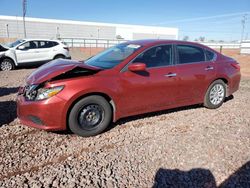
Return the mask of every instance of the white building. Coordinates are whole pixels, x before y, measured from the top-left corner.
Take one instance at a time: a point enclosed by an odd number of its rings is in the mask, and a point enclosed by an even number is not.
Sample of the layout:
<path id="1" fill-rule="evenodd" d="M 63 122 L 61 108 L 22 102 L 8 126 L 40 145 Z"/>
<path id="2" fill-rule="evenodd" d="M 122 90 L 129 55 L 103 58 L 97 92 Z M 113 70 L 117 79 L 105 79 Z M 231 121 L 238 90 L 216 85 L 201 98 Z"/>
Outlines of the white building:
<path id="1" fill-rule="evenodd" d="M 250 54 L 250 40 L 246 40 L 241 42 L 241 45 L 240 50 L 241 48 L 240 53 L 243 54 Z"/>
<path id="2" fill-rule="evenodd" d="M 109 23 L 87 22 L 66 20 L 44 19 L 38 18 L 34 18 L 26 17 L 26 28 L 27 38 L 84 38 L 115 39 L 120 37 L 126 40 L 141 39 L 149 38 L 151 39 L 155 38 L 164 39 L 178 39 L 178 28 L 159 27 L 149 26 L 135 25 L 115 24 Z M 24 38 L 23 22 L 23 17 L 7 16 L 0 16 L 0 38 Z"/>

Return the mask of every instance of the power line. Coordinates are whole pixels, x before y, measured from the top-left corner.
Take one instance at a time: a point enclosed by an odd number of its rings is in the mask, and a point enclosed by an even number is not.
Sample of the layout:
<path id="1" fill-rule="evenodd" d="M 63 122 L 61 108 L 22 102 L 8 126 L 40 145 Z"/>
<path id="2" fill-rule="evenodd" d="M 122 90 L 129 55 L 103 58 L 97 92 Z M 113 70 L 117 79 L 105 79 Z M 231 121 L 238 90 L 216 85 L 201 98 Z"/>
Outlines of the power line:
<path id="1" fill-rule="evenodd" d="M 212 19 L 221 18 L 235 16 L 246 14 L 250 13 L 250 12 L 241 12 L 237 13 L 225 14 L 212 16 L 202 17 L 193 18 L 185 19 L 175 20 L 164 22 L 153 24 L 154 25 L 163 25 L 171 23 L 187 22 L 189 22 L 198 21 Z"/>
<path id="2" fill-rule="evenodd" d="M 202 33 L 222 33 L 235 34 L 239 34 L 239 32 L 235 32 L 223 31 L 209 30 L 201 31 L 203 30 L 184 30 L 180 29 L 179 31 L 184 32 L 192 32 L 196 33 L 195 32 L 200 33 L 204 32 Z"/>

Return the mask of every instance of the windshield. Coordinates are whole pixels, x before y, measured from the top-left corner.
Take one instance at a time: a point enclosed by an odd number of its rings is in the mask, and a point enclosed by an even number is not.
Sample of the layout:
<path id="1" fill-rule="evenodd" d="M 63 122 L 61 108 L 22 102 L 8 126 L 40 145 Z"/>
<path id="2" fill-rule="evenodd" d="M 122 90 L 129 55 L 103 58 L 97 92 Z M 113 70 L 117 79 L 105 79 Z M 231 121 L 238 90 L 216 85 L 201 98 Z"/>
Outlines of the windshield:
<path id="1" fill-rule="evenodd" d="M 11 48 L 16 46 L 21 43 L 25 41 L 26 40 L 18 40 L 12 43 L 6 44 L 7 46 Z"/>
<path id="2" fill-rule="evenodd" d="M 97 55 L 85 61 L 85 64 L 92 66 L 98 67 L 104 69 L 108 69 L 112 68 L 120 63 L 137 50 L 141 47 L 140 45 L 130 44 L 120 44 L 105 50 Z"/>

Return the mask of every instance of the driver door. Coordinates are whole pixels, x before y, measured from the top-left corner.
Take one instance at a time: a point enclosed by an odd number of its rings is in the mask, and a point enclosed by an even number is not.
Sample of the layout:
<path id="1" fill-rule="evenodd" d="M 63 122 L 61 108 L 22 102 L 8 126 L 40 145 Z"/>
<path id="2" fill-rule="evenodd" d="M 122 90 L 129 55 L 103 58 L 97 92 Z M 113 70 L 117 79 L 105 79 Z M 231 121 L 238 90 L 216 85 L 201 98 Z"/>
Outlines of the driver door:
<path id="1" fill-rule="evenodd" d="M 172 45 L 162 45 L 151 48 L 138 56 L 132 63 L 144 63 L 147 67 L 145 71 L 141 72 L 132 72 L 128 70 L 121 74 L 121 81 L 123 90 L 121 98 L 123 103 L 122 108 L 123 114 L 130 115 L 155 111 L 164 109 L 175 104 L 176 100 L 175 98 L 178 87 L 176 83 L 176 68 L 173 62 L 173 49 Z"/>
<path id="2" fill-rule="evenodd" d="M 28 41 L 21 45 L 16 48 L 16 54 L 17 62 L 19 63 L 23 63 L 34 62 L 39 60 L 37 55 L 38 51 L 38 42 L 36 41 Z M 22 50 L 21 46 L 25 46 L 24 47 Z"/>

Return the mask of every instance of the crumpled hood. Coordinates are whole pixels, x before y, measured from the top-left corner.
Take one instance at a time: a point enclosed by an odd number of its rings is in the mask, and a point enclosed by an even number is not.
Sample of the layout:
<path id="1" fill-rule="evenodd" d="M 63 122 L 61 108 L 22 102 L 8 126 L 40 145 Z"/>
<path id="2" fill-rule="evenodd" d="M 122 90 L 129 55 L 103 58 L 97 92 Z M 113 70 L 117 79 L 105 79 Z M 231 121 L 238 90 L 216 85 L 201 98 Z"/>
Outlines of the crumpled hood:
<path id="1" fill-rule="evenodd" d="M 49 62 L 36 69 L 36 70 L 32 72 L 30 76 L 29 75 L 26 81 L 29 85 L 33 84 L 39 84 L 52 79 L 60 75 L 70 71 L 76 68 L 79 68 L 87 70 L 95 71 L 99 71 L 100 69 L 96 67 L 89 66 L 83 63 L 84 62 L 70 60 L 58 59 Z"/>
<path id="2" fill-rule="evenodd" d="M 0 53 L 7 51 L 9 48 L 9 47 L 2 44 L 0 44 Z"/>

